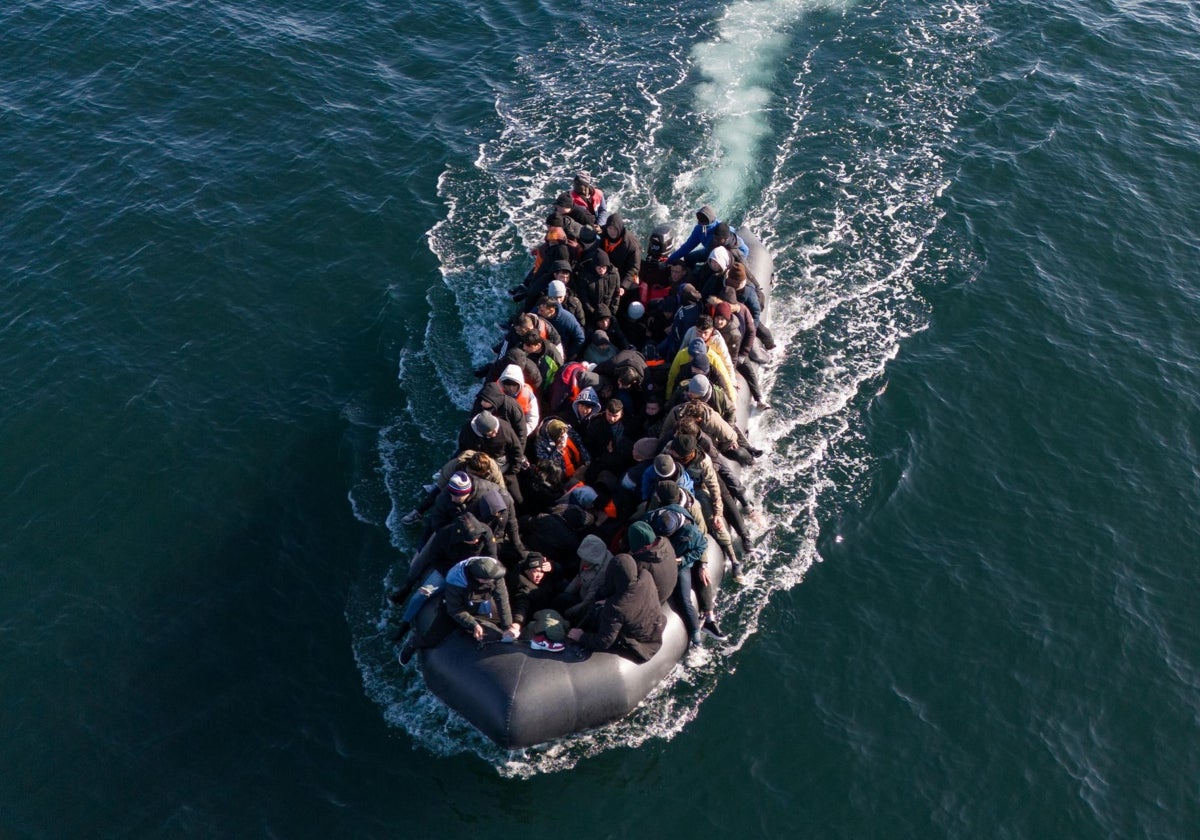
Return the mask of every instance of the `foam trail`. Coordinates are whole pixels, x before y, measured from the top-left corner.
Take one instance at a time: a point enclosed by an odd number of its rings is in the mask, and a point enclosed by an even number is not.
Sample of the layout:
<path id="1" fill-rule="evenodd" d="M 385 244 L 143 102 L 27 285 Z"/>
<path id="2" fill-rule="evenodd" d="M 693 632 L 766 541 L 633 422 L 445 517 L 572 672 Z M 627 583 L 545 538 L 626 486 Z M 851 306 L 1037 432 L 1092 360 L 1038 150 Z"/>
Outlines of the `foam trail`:
<path id="1" fill-rule="evenodd" d="M 698 178 L 719 211 L 726 216 L 732 215 L 732 209 L 744 206 L 746 189 L 761 166 L 761 145 L 770 130 L 769 118 L 772 96 L 770 89 L 777 69 L 791 42 L 790 33 L 809 13 L 822 10 L 845 10 L 851 4 L 846 0 L 744 0 L 729 5 L 719 23 L 717 37 L 712 41 L 699 44 L 693 50 L 695 65 L 707 81 L 697 86 L 696 97 L 697 110 L 711 122 L 710 142 L 716 146 L 713 152 L 716 160 Z"/>

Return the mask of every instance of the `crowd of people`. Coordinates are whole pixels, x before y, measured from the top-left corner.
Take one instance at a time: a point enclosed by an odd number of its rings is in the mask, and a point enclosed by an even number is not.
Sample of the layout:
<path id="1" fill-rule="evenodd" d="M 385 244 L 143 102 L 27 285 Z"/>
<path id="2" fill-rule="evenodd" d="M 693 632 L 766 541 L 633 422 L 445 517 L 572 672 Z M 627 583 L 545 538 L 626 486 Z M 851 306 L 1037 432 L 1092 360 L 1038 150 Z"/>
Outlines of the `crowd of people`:
<path id="1" fill-rule="evenodd" d="M 483 380 L 452 456 L 403 524 L 423 529 L 403 586 L 388 597 L 404 610 L 398 635 L 401 663 L 459 630 L 482 642 L 527 639 L 533 648 L 559 652 L 568 639 L 591 651 L 610 650 L 642 662 L 652 657 L 662 644 L 663 604 L 674 598 L 693 645 L 725 637 L 716 617 L 717 587 L 704 561 L 710 538 L 720 547 L 734 583 L 745 583 L 733 535 L 749 546 L 746 518 L 753 511 L 731 463 L 750 466 L 762 453 L 750 444 L 735 418 L 736 393 L 743 381 L 755 410 L 768 411 L 757 373 L 774 341 L 762 319 L 762 291 L 748 264 L 749 249 L 738 233 L 707 206 L 699 208 L 690 236 L 676 246 L 671 225 L 654 226 L 645 248 L 585 172 L 548 209 L 543 240 L 532 252 L 533 266 L 510 295 L 518 307 L 491 363 L 475 371 Z M 422 633 L 413 627 L 417 614 L 430 598 L 441 599 L 437 617 Z"/>

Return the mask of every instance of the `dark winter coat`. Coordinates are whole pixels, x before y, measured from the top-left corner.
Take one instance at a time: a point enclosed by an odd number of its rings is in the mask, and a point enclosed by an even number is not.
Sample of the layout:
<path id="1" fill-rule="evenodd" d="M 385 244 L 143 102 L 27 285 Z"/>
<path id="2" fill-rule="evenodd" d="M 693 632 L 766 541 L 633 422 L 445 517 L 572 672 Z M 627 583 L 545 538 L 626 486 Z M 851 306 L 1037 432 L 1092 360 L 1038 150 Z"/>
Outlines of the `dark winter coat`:
<path id="1" fill-rule="evenodd" d="M 650 573 L 640 573 L 636 563 L 629 554 L 619 554 L 609 563 L 606 583 L 607 597 L 598 617 L 595 632 L 585 632 L 579 642 L 584 648 L 595 651 L 611 651 L 625 655 L 636 661 L 648 661 L 660 649 L 666 623 L 654 579 Z"/>
<path id="2" fill-rule="evenodd" d="M 673 593 L 678 583 L 678 564 L 674 550 L 667 538 L 659 537 L 651 543 L 633 552 L 632 556 L 642 573 L 648 572 L 654 581 L 660 603 L 665 603 Z"/>

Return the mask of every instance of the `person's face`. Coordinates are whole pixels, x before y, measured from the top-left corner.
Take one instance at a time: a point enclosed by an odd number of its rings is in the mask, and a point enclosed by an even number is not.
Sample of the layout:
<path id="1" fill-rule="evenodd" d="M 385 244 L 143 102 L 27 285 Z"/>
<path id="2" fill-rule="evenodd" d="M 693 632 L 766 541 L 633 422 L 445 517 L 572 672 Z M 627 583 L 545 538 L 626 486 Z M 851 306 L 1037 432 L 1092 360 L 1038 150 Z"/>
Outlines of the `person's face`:
<path id="1" fill-rule="evenodd" d="M 614 412 L 606 409 L 604 413 L 605 418 L 609 424 L 614 425 L 621 421 L 623 414 L 623 410 L 619 410 Z"/>
<path id="2" fill-rule="evenodd" d="M 722 316 L 716 316 L 714 319 L 714 324 L 718 329 L 722 329 L 728 324 L 728 320 Z"/>
<path id="3" fill-rule="evenodd" d="M 509 380 L 501 381 L 501 386 L 503 391 L 510 396 L 514 396 L 520 392 L 520 384 Z"/>
<path id="4" fill-rule="evenodd" d="M 577 407 L 579 415 L 586 418 L 592 415 L 594 411 L 594 406 L 588 403 L 578 403 Z"/>

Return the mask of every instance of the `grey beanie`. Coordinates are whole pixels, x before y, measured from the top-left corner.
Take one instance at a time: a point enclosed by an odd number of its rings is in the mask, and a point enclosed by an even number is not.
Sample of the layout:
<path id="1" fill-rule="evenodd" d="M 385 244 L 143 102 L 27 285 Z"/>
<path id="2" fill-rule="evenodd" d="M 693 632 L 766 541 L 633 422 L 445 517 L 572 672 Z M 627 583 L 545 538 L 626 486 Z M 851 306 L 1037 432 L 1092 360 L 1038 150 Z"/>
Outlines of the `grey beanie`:
<path id="1" fill-rule="evenodd" d="M 471 428 L 474 433 L 481 436 L 485 436 L 499 429 L 499 420 L 490 412 L 485 410 L 476 415 L 471 421 Z"/>

